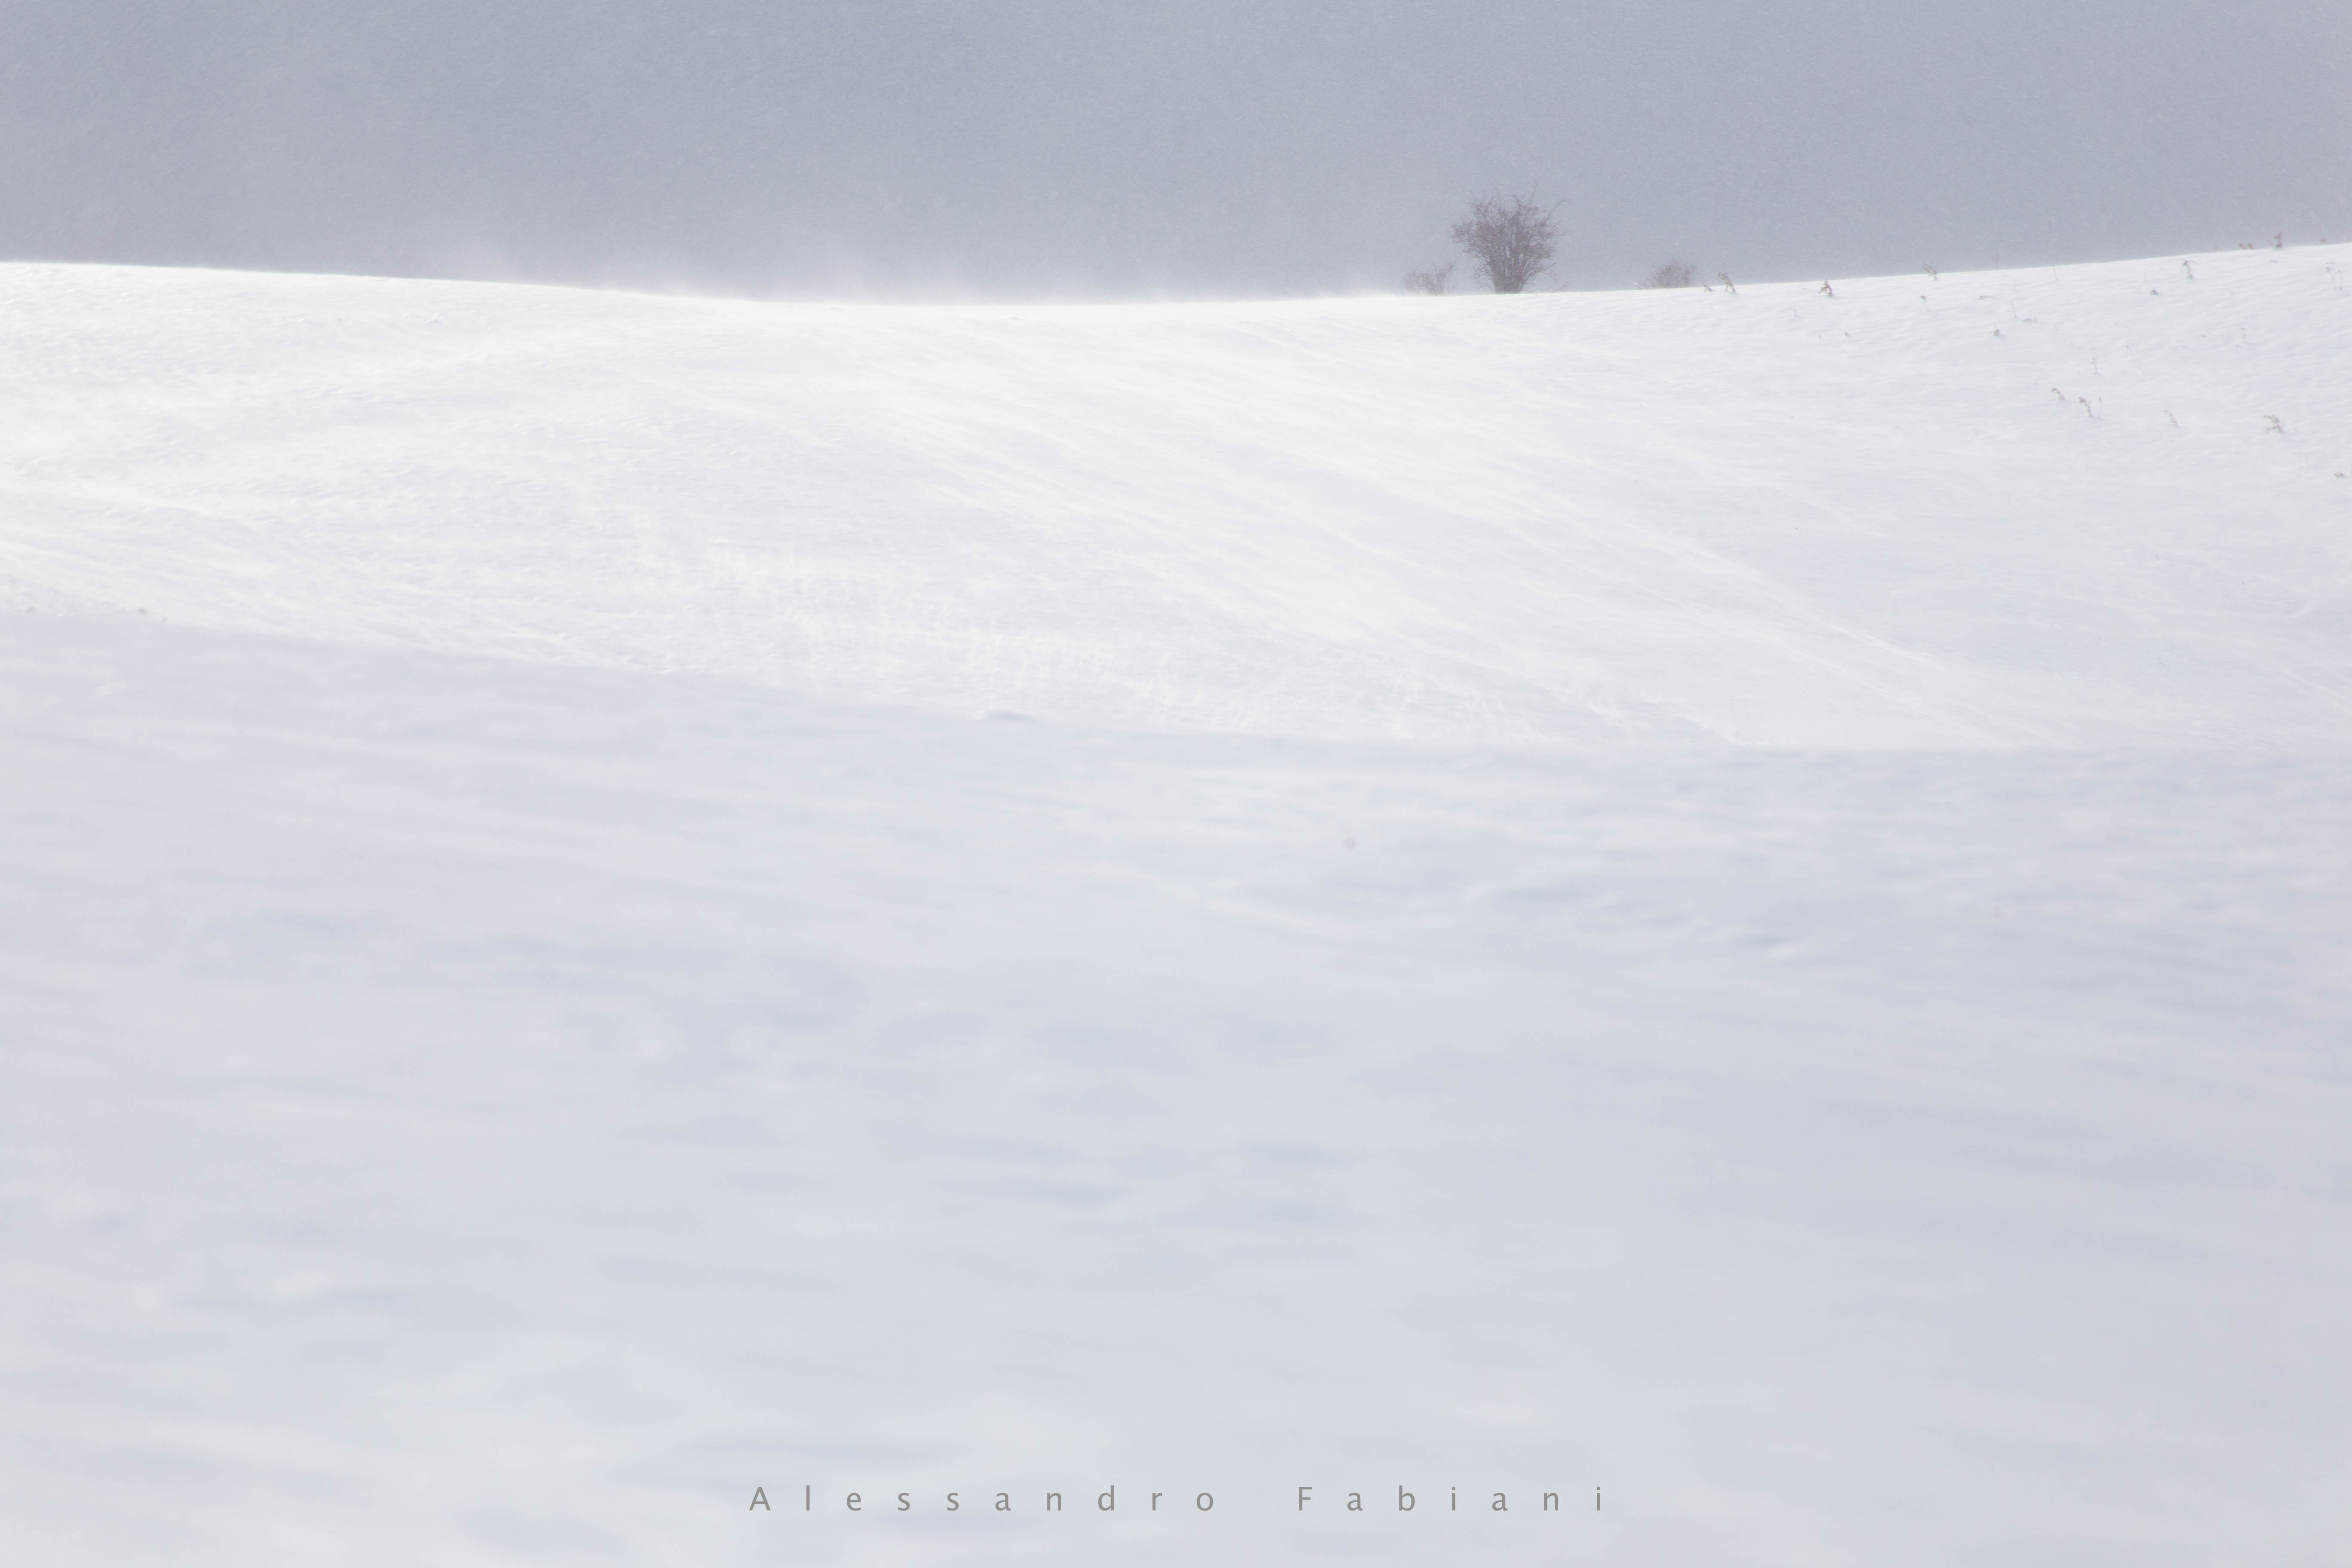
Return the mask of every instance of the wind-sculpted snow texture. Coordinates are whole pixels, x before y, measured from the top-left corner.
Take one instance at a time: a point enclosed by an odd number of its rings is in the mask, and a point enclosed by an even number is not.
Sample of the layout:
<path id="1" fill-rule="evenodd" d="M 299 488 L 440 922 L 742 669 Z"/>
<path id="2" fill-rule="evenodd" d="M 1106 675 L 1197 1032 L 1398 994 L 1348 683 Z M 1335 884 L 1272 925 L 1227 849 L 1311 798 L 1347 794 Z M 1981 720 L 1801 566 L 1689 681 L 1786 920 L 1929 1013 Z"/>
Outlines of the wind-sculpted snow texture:
<path id="1" fill-rule="evenodd" d="M 2330 1563 L 2352 1525 L 2352 254 L 2335 247 L 2004 273 L 1619 295 L 1038 309 L 771 305 L 401 281 L 21 266 L 0 268 L 0 1531 L 33 1563 Z"/>

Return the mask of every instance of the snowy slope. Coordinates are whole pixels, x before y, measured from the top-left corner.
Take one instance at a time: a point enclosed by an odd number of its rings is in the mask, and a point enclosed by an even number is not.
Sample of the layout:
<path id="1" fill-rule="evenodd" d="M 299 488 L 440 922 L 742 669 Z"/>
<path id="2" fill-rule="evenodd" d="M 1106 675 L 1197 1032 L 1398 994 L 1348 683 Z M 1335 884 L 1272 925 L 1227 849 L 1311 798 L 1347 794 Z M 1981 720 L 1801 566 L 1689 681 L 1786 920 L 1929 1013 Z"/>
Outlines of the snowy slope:
<path id="1" fill-rule="evenodd" d="M 2351 1521 L 2352 1382 L 2352 254 L 2327 248 L 1710 293 L 1012 310 L 759 305 L 446 284 L 17 266 L 0 275 L 0 1540 L 39 1563 L 2332 1563 Z"/>
<path id="2" fill-rule="evenodd" d="M 855 702 L 1158 729 L 1508 742 L 1706 741 L 1801 746 L 2340 743 L 2348 735 L 2346 574 L 2352 301 L 2333 247 L 2174 261 L 1740 291 L 1061 310 L 889 310 L 666 300 L 465 285 L 45 268 L 0 270 L 0 460 L 10 518 L 0 589 L 35 605 L 142 607 L 174 623 L 632 669 L 706 672 Z"/>

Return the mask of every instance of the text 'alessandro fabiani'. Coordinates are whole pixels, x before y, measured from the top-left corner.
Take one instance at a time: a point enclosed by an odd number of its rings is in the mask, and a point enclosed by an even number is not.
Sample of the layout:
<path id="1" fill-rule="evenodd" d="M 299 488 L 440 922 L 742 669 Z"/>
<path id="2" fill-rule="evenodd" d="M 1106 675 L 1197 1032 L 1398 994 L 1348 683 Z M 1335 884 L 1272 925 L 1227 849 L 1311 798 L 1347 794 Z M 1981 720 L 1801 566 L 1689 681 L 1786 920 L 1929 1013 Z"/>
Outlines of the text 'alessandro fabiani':
<path id="1" fill-rule="evenodd" d="M 1066 1512 L 1062 1491 L 1025 1494 L 1028 1505 L 1016 1504 L 1013 1491 L 994 1491 L 993 1501 L 977 1500 L 967 1503 L 963 1492 L 950 1491 L 929 1504 L 919 1502 L 911 1491 L 868 1495 L 856 1490 L 827 1496 L 827 1508 L 854 1512 L 913 1512 L 927 1507 L 948 1512 Z M 1313 1486 L 1297 1486 L 1289 1501 L 1295 1512 L 1328 1509 L 1358 1513 L 1371 1511 L 1416 1512 L 1424 1508 L 1419 1493 L 1399 1485 L 1392 1502 L 1381 1492 L 1378 1508 L 1367 1502 L 1363 1492 L 1329 1493 L 1320 1501 Z M 1130 1493 L 1125 1508 L 1129 1511 L 1213 1511 L 1217 1503 L 1213 1493 L 1203 1491 L 1190 1495 L 1152 1490 L 1147 1494 Z M 1559 1491 L 1521 1492 L 1520 1511 L 1560 1512 L 1563 1509 Z M 1470 1511 L 1506 1513 L 1515 1510 L 1508 1492 L 1499 1490 L 1487 1494 L 1474 1493 Z M 1095 1495 L 1093 1512 L 1112 1513 L 1123 1509 L 1115 1485 Z M 1446 1488 L 1442 1510 L 1433 1491 L 1428 1507 L 1434 1511 L 1464 1512 L 1460 1488 Z M 774 1510 L 763 1488 L 756 1486 L 749 1506 L 751 1510 Z M 803 1486 L 803 1512 L 816 1511 L 814 1486 Z M 1592 1510 L 1601 1509 L 1601 1490 L 1592 1489 Z M 984 1491 L 969 1494 L 975 1500 L 987 1500 L 992 1494 Z"/>

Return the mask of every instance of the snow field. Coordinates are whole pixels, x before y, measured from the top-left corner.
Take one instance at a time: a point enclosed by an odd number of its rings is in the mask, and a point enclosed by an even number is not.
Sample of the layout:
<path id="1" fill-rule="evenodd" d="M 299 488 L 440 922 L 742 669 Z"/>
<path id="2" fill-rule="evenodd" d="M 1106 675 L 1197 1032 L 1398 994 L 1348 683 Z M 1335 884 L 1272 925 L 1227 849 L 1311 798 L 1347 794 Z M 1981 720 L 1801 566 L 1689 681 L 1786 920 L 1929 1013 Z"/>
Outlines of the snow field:
<path id="1" fill-rule="evenodd" d="M 0 279 L 0 1533 L 41 1563 L 2328 1563 L 2347 1519 L 2346 1022 L 2352 1013 L 2352 793 L 2346 791 L 2352 349 L 2338 248 L 1994 274 L 1626 296 L 952 310 L 730 303 L 409 282 L 11 266 Z M 1434 1498 L 1599 1486 L 1606 1512 L 1444 1516 Z M 1219 1499 L 1210 1516 L 1094 1515 L 1109 1485 Z M 1417 1491 L 1413 1515 L 1296 1511 L 1291 1501 Z M 938 1500 L 1004 1489 L 1024 1512 L 948 1516 Z M 922 1507 L 848 1515 L 845 1490 Z"/>
<path id="2" fill-rule="evenodd" d="M 922 310 L 674 300 L 473 285 L 31 267 L 0 269 L 0 326 L 10 350 L 0 454 L 12 523 L 0 585 L 26 604 L 140 609 L 181 624 L 654 671 L 698 670 L 836 700 L 969 716 L 1000 709 L 1071 723 L 1351 739 L 1849 746 L 2338 745 L 2347 736 L 2344 521 L 2352 499 L 2346 251 L 2340 247 L 2195 258 L 2058 269 L 1722 291 L 1178 306 Z"/>

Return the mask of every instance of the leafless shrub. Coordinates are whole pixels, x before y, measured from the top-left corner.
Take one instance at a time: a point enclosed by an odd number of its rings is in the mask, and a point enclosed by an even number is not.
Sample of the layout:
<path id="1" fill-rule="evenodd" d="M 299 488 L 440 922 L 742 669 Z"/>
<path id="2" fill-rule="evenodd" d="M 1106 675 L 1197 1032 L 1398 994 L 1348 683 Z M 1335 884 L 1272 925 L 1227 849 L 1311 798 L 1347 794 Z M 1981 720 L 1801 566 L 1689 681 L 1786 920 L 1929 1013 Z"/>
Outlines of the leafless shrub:
<path id="1" fill-rule="evenodd" d="M 1477 271 L 1498 295 L 1524 292 L 1528 283 L 1549 268 L 1558 236 L 1553 216 L 1558 207 L 1538 207 L 1529 196 L 1515 195 L 1507 198 L 1483 197 L 1474 201 L 1467 216 L 1454 226 L 1451 237 L 1477 262 Z"/>
<path id="2" fill-rule="evenodd" d="M 1685 289 L 1695 286 L 1696 279 L 1695 264 L 1681 260 L 1671 260 L 1658 266 L 1650 277 L 1640 287 L 1646 289 Z"/>
<path id="3" fill-rule="evenodd" d="M 1449 279 L 1454 269 L 1454 263 L 1447 263 L 1444 267 L 1409 272 L 1404 279 L 1405 286 L 1409 291 L 1441 297 L 1449 292 Z"/>

